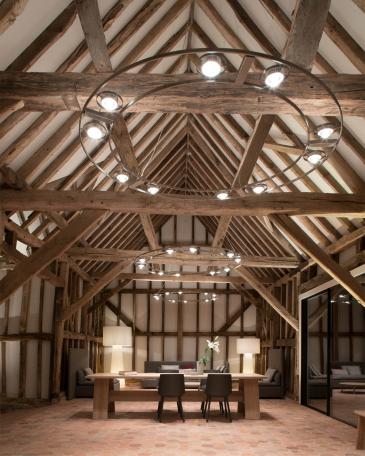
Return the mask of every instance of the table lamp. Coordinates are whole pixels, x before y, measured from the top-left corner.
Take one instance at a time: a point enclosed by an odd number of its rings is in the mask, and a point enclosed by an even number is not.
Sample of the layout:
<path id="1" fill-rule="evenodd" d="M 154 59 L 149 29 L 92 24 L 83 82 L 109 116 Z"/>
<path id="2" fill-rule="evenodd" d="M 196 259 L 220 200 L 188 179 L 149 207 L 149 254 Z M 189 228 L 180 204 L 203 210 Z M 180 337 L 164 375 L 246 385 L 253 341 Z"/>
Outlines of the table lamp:
<path id="1" fill-rule="evenodd" d="M 260 354 L 260 339 L 253 337 L 247 337 L 245 338 L 241 338 L 237 339 L 236 344 L 237 354 L 244 354 L 243 371 L 244 374 L 249 374 L 254 373 L 254 359 L 253 354 Z"/>
<path id="2" fill-rule="evenodd" d="M 112 347 L 111 351 L 111 355 L 110 372 L 116 373 L 120 371 L 124 370 L 123 355 L 123 348 L 126 347 L 132 346 L 132 328 L 125 326 L 103 326 L 103 346 L 108 347 Z"/>

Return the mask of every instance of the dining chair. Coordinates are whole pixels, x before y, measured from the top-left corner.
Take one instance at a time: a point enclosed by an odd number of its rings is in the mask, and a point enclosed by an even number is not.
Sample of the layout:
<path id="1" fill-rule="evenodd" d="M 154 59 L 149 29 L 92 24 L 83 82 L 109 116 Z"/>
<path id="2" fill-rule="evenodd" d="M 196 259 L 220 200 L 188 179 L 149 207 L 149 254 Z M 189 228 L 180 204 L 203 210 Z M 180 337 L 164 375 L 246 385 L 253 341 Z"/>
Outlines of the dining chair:
<path id="1" fill-rule="evenodd" d="M 158 392 L 160 396 L 160 399 L 158 404 L 157 417 L 160 422 L 162 422 L 162 415 L 164 403 L 165 398 L 176 398 L 177 406 L 179 415 L 183 422 L 185 422 L 183 407 L 181 398 L 185 391 L 184 376 L 183 374 L 173 373 L 165 373 L 160 375 L 159 379 Z"/>
<path id="2" fill-rule="evenodd" d="M 211 401 L 218 401 L 220 404 L 220 410 L 224 412 L 225 417 L 229 418 L 229 421 L 232 422 L 232 420 L 229 403 L 229 396 L 232 391 L 232 378 L 231 374 L 212 373 L 214 374 L 208 374 L 205 387 L 205 392 L 206 396 L 203 408 L 203 415 L 206 419 L 207 423 L 209 420 Z"/>

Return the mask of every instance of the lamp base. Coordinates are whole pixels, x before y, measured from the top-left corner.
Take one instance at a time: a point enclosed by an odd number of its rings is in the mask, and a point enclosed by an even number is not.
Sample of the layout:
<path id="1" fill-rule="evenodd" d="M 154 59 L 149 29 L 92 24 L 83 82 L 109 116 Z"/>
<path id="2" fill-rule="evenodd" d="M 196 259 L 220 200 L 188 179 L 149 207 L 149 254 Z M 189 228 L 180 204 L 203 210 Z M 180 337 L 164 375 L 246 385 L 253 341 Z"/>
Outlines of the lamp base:
<path id="1" fill-rule="evenodd" d="M 243 373 L 246 374 L 251 374 L 255 373 L 254 370 L 254 356 L 251 354 L 244 354 L 243 359 Z"/>

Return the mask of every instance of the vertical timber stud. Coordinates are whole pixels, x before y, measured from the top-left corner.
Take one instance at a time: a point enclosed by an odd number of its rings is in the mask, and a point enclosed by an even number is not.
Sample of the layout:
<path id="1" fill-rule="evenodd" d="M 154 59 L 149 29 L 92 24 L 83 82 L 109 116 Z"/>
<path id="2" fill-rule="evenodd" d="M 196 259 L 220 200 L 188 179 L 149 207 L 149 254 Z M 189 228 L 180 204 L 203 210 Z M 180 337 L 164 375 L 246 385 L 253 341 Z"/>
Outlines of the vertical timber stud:
<path id="1" fill-rule="evenodd" d="M 69 273 L 68 264 L 64 263 L 61 263 L 60 275 L 63 280 L 63 287 L 58 287 L 55 289 L 54 318 L 53 363 L 51 394 L 51 399 L 58 400 L 60 395 L 61 383 L 61 376 L 62 356 L 63 348 L 64 330 L 65 320 L 61 319 L 65 309 L 68 304 L 68 277 Z"/>

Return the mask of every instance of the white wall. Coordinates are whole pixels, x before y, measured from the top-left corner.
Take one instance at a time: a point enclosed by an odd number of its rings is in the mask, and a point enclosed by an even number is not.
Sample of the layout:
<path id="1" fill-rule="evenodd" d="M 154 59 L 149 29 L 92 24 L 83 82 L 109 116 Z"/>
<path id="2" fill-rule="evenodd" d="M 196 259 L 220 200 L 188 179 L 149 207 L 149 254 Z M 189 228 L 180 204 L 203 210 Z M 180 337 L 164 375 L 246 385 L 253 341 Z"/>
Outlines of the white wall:
<path id="1" fill-rule="evenodd" d="M 19 395 L 19 384 L 20 368 L 26 370 L 25 393 L 24 397 L 31 399 L 36 398 L 41 399 L 45 399 L 49 398 L 50 359 L 51 351 L 51 342 L 47 340 L 40 341 L 36 340 L 28 340 L 26 343 L 26 362 L 24 366 L 20 366 L 20 341 L 2 341 L 0 344 L 0 379 L 6 376 L 6 392 L 2 390 L 2 381 L 0 381 L 0 393 L 9 398 L 17 398 Z M 54 286 L 44 281 L 42 322 L 40 320 L 39 313 L 40 307 L 41 281 L 38 277 L 34 277 L 31 281 L 31 292 L 30 296 L 26 329 L 25 333 L 36 333 L 41 332 L 50 334 L 52 329 L 54 298 Z M 20 334 L 20 315 L 22 303 L 23 287 L 20 287 L 10 298 L 8 328 L 7 334 Z M 5 335 L 5 302 L 0 305 L 0 334 Z M 40 362 L 41 368 L 40 379 L 38 379 L 38 352 L 40 355 Z M 38 381 L 40 381 L 40 395 L 38 395 Z M 1 272 L 0 279 L 7 274 Z"/>

